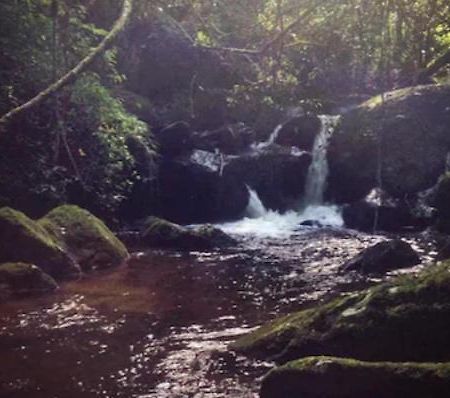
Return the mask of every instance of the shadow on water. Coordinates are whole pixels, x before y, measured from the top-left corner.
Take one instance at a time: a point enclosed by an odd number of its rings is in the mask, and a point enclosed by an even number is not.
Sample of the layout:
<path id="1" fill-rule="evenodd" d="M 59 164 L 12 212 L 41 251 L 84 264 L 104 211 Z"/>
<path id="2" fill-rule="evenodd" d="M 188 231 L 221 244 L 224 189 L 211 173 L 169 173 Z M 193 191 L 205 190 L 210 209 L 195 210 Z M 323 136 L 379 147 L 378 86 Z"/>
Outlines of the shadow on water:
<path id="1" fill-rule="evenodd" d="M 276 316 L 302 307 L 332 294 L 352 289 L 363 282 L 348 275 L 337 274 L 339 265 L 361 249 L 384 238 L 342 230 L 322 229 L 307 229 L 286 239 L 241 237 L 240 249 L 223 252 L 181 254 L 174 252 L 136 252 L 127 264 L 115 270 L 86 276 L 81 280 L 64 284 L 56 293 L 49 296 L 21 300 L 0 305 L 0 353 L 2 360 L 0 371 L 0 397 L 23 398 L 144 397 L 256 397 L 260 379 L 272 364 L 252 361 L 227 351 L 227 344 L 262 323 Z"/>

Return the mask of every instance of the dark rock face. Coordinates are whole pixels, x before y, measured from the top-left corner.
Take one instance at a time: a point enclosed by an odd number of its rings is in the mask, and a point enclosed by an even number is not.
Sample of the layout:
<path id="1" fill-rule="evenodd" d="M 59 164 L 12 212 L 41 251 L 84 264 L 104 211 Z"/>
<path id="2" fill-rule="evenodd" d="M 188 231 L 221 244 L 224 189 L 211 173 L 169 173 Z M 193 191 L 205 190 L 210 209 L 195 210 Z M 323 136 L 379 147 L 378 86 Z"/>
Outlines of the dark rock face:
<path id="1" fill-rule="evenodd" d="M 207 151 L 214 152 L 217 148 L 221 153 L 230 154 L 237 154 L 248 149 L 255 140 L 256 132 L 242 123 L 236 123 L 238 124 L 227 125 L 215 130 L 209 131 L 197 132 L 193 133 L 192 138 L 194 148 Z"/>
<path id="2" fill-rule="evenodd" d="M 197 229 L 186 228 L 176 224 L 154 217 L 149 217 L 145 222 L 145 226 L 142 235 L 142 244 L 154 247 L 193 251 L 194 250 L 209 250 L 220 247 L 228 247 L 236 244 L 236 241 L 227 235 L 222 231 L 210 226 L 203 226 Z"/>
<path id="3" fill-rule="evenodd" d="M 280 131 L 278 137 L 275 142 L 280 145 L 290 147 L 294 146 L 302 150 L 308 151 L 312 150 L 316 135 L 319 133 L 321 123 L 319 119 L 316 115 L 311 114 L 295 118 L 286 123 Z"/>
<path id="4" fill-rule="evenodd" d="M 258 357 L 272 357 L 283 363 L 308 356 L 327 355 L 369 361 L 430 362 L 444 362 L 450 360 L 450 356 L 448 320 L 450 316 L 450 262 L 445 262 L 437 266 L 431 266 L 416 276 L 401 277 L 358 293 L 340 297 L 322 305 L 286 316 L 264 326 L 234 343 L 230 348 Z"/>
<path id="5" fill-rule="evenodd" d="M 409 397 L 413 398 L 432 397 L 444 397 L 450 389 L 450 363 L 403 363 L 381 362 L 365 362 L 349 359 L 329 357 L 311 357 L 291 362 L 270 372 L 263 380 L 260 398 L 283 398 L 290 397 L 313 398 L 358 398 L 362 397 L 373 398 L 379 396 L 385 398 Z"/>
<path id="6" fill-rule="evenodd" d="M 350 203 L 364 198 L 377 183 L 377 176 L 380 164 L 383 189 L 393 197 L 402 198 L 426 189 L 432 186 L 445 169 L 446 156 L 450 149 L 450 85 L 437 85 L 412 87 L 384 94 L 384 101 L 379 95 L 344 115 L 340 126 L 331 138 L 328 154 L 330 169 L 328 197 L 340 203 Z"/>
<path id="7" fill-rule="evenodd" d="M 212 168 L 193 162 L 189 159 L 169 160 L 162 160 L 160 166 L 159 193 L 159 201 L 160 205 L 158 214 L 165 218 L 178 223 L 184 224 L 209 222 L 216 220 L 239 218 L 246 208 L 248 201 L 248 192 L 242 180 L 225 173 L 221 175 L 219 169 Z"/>
<path id="8" fill-rule="evenodd" d="M 422 227 L 426 225 L 426 218 L 421 218 L 418 214 L 413 216 L 413 211 L 403 200 L 394 198 L 383 191 L 375 188 L 365 199 L 343 206 L 343 216 L 344 222 L 347 227 L 368 232 L 375 230 L 398 232 L 402 230 L 406 227 Z"/>
<path id="9" fill-rule="evenodd" d="M 420 258 L 408 243 L 398 239 L 381 242 L 364 250 L 352 259 L 345 263 L 343 267 L 344 271 L 351 271 L 355 270 L 367 274 L 380 274 L 391 270 L 413 266 L 420 263 Z"/>
<path id="10" fill-rule="evenodd" d="M 163 156 L 174 157 L 190 152 L 192 150 L 191 129 L 188 123 L 184 122 L 176 122 L 160 130 L 156 135 L 159 145 L 159 151 Z"/>
<path id="11" fill-rule="evenodd" d="M 26 295 L 44 293 L 52 291 L 58 287 L 54 279 L 45 273 L 38 267 L 32 264 L 22 263 L 5 263 L 0 265 L 0 301 L 3 299 L 8 299 L 12 297 Z"/>
<path id="12" fill-rule="evenodd" d="M 309 166 L 311 161 L 311 156 L 305 153 L 298 156 L 291 154 L 290 150 L 284 148 L 276 147 L 264 151 L 230 159 L 224 169 L 224 176 L 242 181 L 256 191 L 266 208 L 283 211 L 295 204 L 298 199 L 303 193 Z"/>
<path id="13" fill-rule="evenodd" d="M 437 228 L 442 232 L 446 233 L 450 233 L 450 173 L 445 173 L 439 180 L 437 187 L 435 199 L 435 205 L 437 209 Z"/>
<path id="14" fill-rule="evenodd" d="M 378 206 L 363 200 L 352 204 L 346 205 L 343 208 L 343 218 L 346 227 L 367 232 L 372 232 L 374 229 L 383 231 L 398 232 L 408 226 L 412 226 L 416 224 L 416 220 L 414 220 L 406 206 L 399 205 L 398 207 L 385 205 Z"/>

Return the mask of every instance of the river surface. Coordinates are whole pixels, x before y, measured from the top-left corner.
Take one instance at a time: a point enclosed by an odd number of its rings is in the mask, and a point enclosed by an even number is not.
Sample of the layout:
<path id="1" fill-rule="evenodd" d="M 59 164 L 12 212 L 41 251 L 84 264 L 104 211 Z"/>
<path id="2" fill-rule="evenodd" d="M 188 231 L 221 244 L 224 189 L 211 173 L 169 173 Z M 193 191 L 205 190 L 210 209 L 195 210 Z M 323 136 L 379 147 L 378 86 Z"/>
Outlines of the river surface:
<path id="1" fill-rule="evenodd" d="M 198 398 L 233 397 L 245 398 L 257 397 L 261 377 L 271 368 L 272 364 L 250 360 L 228 351 L 227 345 L 241 335 L 278 315 L 302 308 L 326 297 L 348 291 L 375 281 L 360 280 L 353 275 L 339 273 L 339 265 L 362 249 L 385 238 L 380 235 L 368 235 L 343 229 L 323 228 L 306 228 L 286 234 L 250 234 L 240 223 L 234 230 L 240 243 L 236 249 L 221 252 L 181 254 L 173 251 L 134 252 L 130 260 L 117 269 L 85 276 L 81 280 L 64 283 L 56 293 L 47 296 L 24 299 L 0 305 L 0 397 L 16 398 L 57 398 L 118 397 L 136 398 L 193 397 Z M 418 235 L 410 239 L 426 261 L 434 248 L 430 241 Z"/>

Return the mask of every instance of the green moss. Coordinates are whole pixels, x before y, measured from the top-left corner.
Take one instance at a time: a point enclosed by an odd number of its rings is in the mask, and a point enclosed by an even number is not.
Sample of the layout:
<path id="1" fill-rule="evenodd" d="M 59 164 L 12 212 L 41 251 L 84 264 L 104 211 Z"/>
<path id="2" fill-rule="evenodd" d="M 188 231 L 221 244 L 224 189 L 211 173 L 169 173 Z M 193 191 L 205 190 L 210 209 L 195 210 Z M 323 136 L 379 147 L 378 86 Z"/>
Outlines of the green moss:
<path id="1" fill-rule="evenodd" d="M 34 265 L 25 263 L 5 263 L 0 265 L 0 299 L 5 299 L 12 296 L 48 292 L 56 289 L 57 285 L 53 278 L 46 274 L 38 267 Z"/>
<path id="2" fill-rule="evenodd" d="M 438 361 L 450 359 L 450 348 L 446 342 L 450 339 L 450 333 L 447 323 L 450 318 L 450 261 L 423 271 L 418 277 L 408 276 L 398 278 L 394 280 L 352 295 L 338 298 L 322 305 L 290 315 L 275 321 L 242 338 L 232 345 L 233 349 L 260 357 L 274 356 L 282 362 L 305 356 L 318 355 L 349 356 L 364 360 L 425 361 Z"/>
<path id="3" fill-rule="evenodd" d="M 364 362 L 352 359 L 321 356 L 319 357 L 310 357 L 290 362 L 283 366 L 272 370 L 263 380 L 260 398 L 283 398 L 291 396 L 300 396 L 304 398 L 356 398 L 381 396 L 385 398 L 410 397 L 436 397 L 445 396 L 450 389 L 450 363 L 424 363 Z"/>
<path id="4" fill-rule="evenodd" d="M 103 222 L 87 211 L 72 205 L 64 205 L 53 210 L 39 221 L 39 225 L 48 232 L 48 234 L 59 239 L 64 245 L 67 251 L 74 255 L 82 269 L 105 268 L 118 265 L 124 261 L 128 256 L 128 251 L 121 241 L 115 236 Z"/>
<path id="5" fill-rule="evenodd" d="M 23 262 L 36 264 L 46 272 L 55 277 L 63 277 L 78 274 L 79 270 L 75 264 L 68 255 L 64 252 L 62 243 L 52 236 L 40 225 L 26 216 L 26 215 L 10 208 L 0 208 L 0 262 Z"/>
<path id="6" fill-rule="evenodd" d="M 193 229 L 184 227 L 156 217 L 149 217 L 145 222 L 144 232 L 142 236 L 144 244 L 157 247 L 162 247 L 183 250 L 209 250 L 218 247 L 226 247 L 235 244 L 235 240 L 230 237 L 223 232 L 209 225 L 203 226 L 197 229 Z"/>

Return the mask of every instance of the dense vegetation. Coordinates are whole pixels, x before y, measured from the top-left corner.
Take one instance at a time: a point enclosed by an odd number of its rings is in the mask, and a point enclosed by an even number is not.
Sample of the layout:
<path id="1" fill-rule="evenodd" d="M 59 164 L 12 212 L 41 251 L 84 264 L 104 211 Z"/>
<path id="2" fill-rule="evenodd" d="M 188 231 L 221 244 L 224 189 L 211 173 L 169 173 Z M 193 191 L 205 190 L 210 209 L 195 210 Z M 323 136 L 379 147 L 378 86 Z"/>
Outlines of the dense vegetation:
<path id="1" fill-rule="evenodd" d="M 171 1 L 135 1 L 131 19 L 114 46 L 108 48 L 94 64 L 73 82 L 36 107 L 28 110 L 2 126 L 0 169 L 0 205 L 13 205 L 38 216 L 57 204 L 68 201 L 83 205 L 109 219 L 117 218 L 121 205 L 139 179 L 152 177 L 155 168 L 142 175 L 136 152 L 156 155 L 152 132 L 176 120 L 188 120 L 196 129 L 214 128 L 231 121 L 246 121 L 265 134 L 273 123 L 270 118 L 275 109 L 300 104 L 313 109 L 330 106 L 345 97 L 372 94 L 430 79 L 435 71 L 437 79 L 444 79 L 450 41 L 449 4 L 443 0 L 384 0 L 308 1 L 288 0 L 216 1 L 175 0 Z M 6 0 L 0 3 L 0 111 L 2 115 L 39 93 L 90 53 L 108 32 L 120 12 L 120 1 Z"/>

